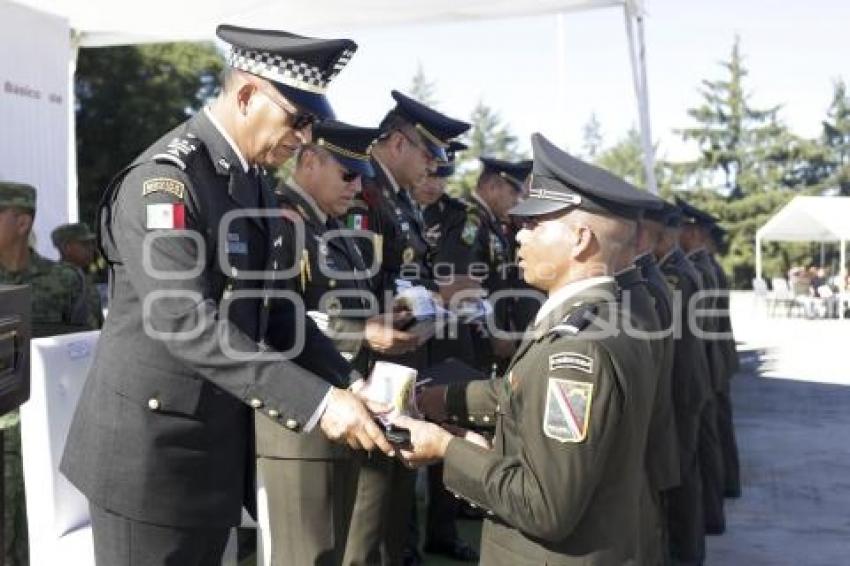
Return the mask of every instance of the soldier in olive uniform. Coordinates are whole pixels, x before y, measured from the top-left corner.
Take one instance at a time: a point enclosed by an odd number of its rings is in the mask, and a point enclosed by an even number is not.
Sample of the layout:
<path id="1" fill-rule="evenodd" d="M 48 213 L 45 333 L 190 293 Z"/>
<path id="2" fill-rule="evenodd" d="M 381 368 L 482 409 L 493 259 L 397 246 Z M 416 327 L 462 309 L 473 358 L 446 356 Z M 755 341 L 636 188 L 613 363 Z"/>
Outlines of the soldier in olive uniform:
<path id="1" fill-rule="evenodd" d="M 678 246 L 678 233 L 682 212 L 676 207 L 666 202 L 662 210 L 645 213 L 644 221 L 646 229 L 655 235 L 655 257 L 670 289 L 674 294 L 673 317 L 676 333 L 671 384 L 671 391 L 675 416 L 681 481 L 679 486 L 666 492 L 669 553 L 674 565 L 701 565 L 705 558 L 704 527 L 702 496 L 702 481 L 698 455 L 700 419 L 704 406 L 713 396 L 710 373 L 704 345 L 688 322 L 690 300 L 699 290 L 699 274 Z"/>
<path id="2" fill-rule="evenodd" d="M 708 258 L 714 270 L 719 289 L 722 293 L 718 298 L 718 307 L 721 311 L 718 317 L 718 329 L 727 336 L 720 338 L 720 347 L 724 358 L 727 380 L 731 380 L 739 368 L 736 344 L 731 323 L 729 297 L 730 285 L 728 276 L 716 258 L 717 251 L 725 247 L 725 231 L 716 223 L 708 227 L 709 235 L 706 239 L 706 245 Z M 737 444 L 734 430 L 730 390 L 728 386 L 718 400 L 718 423 L 724 455 L 725 474 L 724 496 L 728 498 L 737 498 L 741 497 L 740 468 Z"/>
<path id="3" fill-rule="evenodd" d="M 259 168 L 281 166 L 309 136 L 314 119 L 331 114 L 324 90 L 357 48 L 352 40 L 322 40 L 278 32 L 219 25 L 217 35 L 231 46 L 223 88 L 212 104 L 159 140 L 113 179 L 102 200 L 100 245 L 109 264 L 111 305 L 94 360 L 71 425 L 61 465 L 62 472 L 89 500 L 97 564 L 178 564 L 192 566 L 219 565 L 231 527 L 241 523 L 243 506 L 254 498 L 253 412 L 259 412 L 281 427 L 308 433 L 318 426 L 329 438 L 360 447 L 394 453 L 363 401 L 348 388 L 356 374 L 332 344 L 284 293 L 293 290 L 294 276 L 287 273 L 280 213 L 271 189 L 263 184 Z"/>
<path id="4" fill-rule="evenodd" d="M 655 385 L 648 342 L 630 336 L 623 324 L 625 314 L 612 274 L 622 253 L 622 245 L 635 237 L 635 220 L 645 197 L 621 179 L 569 156 L 536 133 L 532 139 L 535 160 L 530 197 L 511 212 L 526 217 L 526 228 L 519 233 L 520 265 L 528 282 L 547 291 L 548 297 L 512 360 L 504 379 L 474 382 L 466 387 L 423 393 L 420 406 L 431 419 L 464 422 L 496 419 L 496 434 L 492 448 L 481 437 L 467 433 L 460 439 L 435 425 L 406 418 L 397 419 L 397 425 L 410 427 L 412 451 L 402 449 L 402 456 L 413 462 L 444 457 L 446 485 L 489 512 L 482 536 L 482 565 L 520 564 L 603 565 L 635 563 L 638 543 L 640 494 L 645 482 L 644 456 Z"/>
<path id="5" fill-rule="evenodd" d="M 396 91 L 391 92 L 396 105 L 379 124 L 380 136 L 372 150 L 372 165 L 376 177 L 363 180 L 362 191 L 347 214 L 347 227 L 369 231 L 372 236 L 370 240 L 357 238 L 367 265 L 381 265 L 373 286 L 384 311 L 392 311 L 392 298 L 405 285 L 419 285 L 450 298 L 455 290 L 450 286 L 441 286 L 435 281 L 420 207 L 413 202 L 410 191 L 424 181 L 429 173 L 448 158 L 445 152 L 450 140 L 464 133 L 471 125 L 446 116 Z M 403 561 L 413 498 L 415 475 L 396 460 L 373 455 L 361 466 L 357 497 L 345 560 L 346 564 L 381 563 L 395 565 Z M 378 356 L 383 359 L 422 370 L 427 364 L 427 347 L 423 346 L 403 356 Z"/>
<path id="6" fill-rule="evenodd" d="M 379 133 L 376 129 L 359 128 L 333 121 L 326 121 L 314 126 L 312 144 L 301 146 L 292 178 L 276 192 L 284 216 L 283 239 L 294 244 L 285 250 L 292 253 L 287 265 L 298 265 L 297 288 L 307 312 L 361 375 L 367 373 L 371 348 L 394 348 L 401 351 L 417 347 L 416 337 L 393 328 L 392 322 L 377 314 L 376 300 L 370 289 L 367 268 L 356 245 L 337 219 L 346 212 L 359 188 L 361 176 L 373 176 L 368 154 L 370 146 Z M 355 452 L 346 446 L 330 442 L 319 430 L 298 434 L 282 428 L 264 416 L 258 414 L 255 419 L 257 446 L 259 500 L 268 513 L 260 513 L 261 535 L 261 563 L 283 566 L 294 564 L 337 565 L 342 563 L 356 490 L 358 474 Z M 380 340 L 388 337 L 388 345 Z"/>
<path id="7" fill-rule="evenodd" d="M 452 265 L 456 273 L 480 278 L 494 309 L 492 320 L 495 324 L 491 326 L 490 319 L 481 322 L 473 336 L 477 367 L 486 374 L 491 374 L 497 361 L 509 358 L 513 351 L 514 344 L 511 339 L 499 334 L 512 330 L 510 325 L 512 297 L 507 293 L 510 289 L 509 270 L 511 258 L 511 244 L 502 226 L 502 221 L 507 218 L 507 213 L 518 201 L 527 172 L 524 164 L 481 157 L 482 169 L 462 222 L 444 226 L 440 243 L 435 254 L 435 263 Z"/>
<path id="8" fill-rule="evenodd" d="M 36 212 L 36 190 L 30 185 L 0 181 L 0 284 L 30 285 L 32 334 L 35 338 L 94 329 L 98 323 L 90 311 L 85 292 L 85 278 L 76 267 L 47 260 L 28 245 Z M 0 417 L 0 428 L 3 432 L 5 445 L 5 476 L 4 480 L 5 500 L 5 515 L 3 521 L 6 563 L 14 565 L 27 563 L 28 548 L 26 514 L 21 458 L 19 415 L 17 410 Z"/>
<path id="9" fill-rule="evenodd" d="M 713 315 L 700 317 L 696 321 L 698 333 L 704 345 L 712 382 L 713 397 L 704 405 L 700 430 L 700 461 L 703 484 L 703 506 L 706 534 L 721 535 L 725 530 L 724 496 L 725 478 L 723 440 L 720 431 L 720 396 L 728 386 L 724 359 L 721 344 L 715 335 L 719 329 L 719 320 Z M 680 246 L 700 276 L 700 290 L 707 295 L 695 304 L 695 308 L 717 310 L 717 280 L 706 251 L 702 223 L 713 223 L 713 217 L 677 198 L 675 203 L 682 211 L 682 224 L 679 236 Z"/>
<path id="10" fill-rule="evenodd" d="M 456 276 L 457 272 L 453 257 L 440 253 L 441 248 L 446 245 L 445 236 L 458 229 L 466 221 L 469 204 L 446 193 L 446 181 L 455 171 L 455 160 L 457 152 L 467 149 L 466 144 L 453 140 L 446 149 L 447 161 L 439 164 L 436 170 L 421 184 L 414 188 L 413 196 L 423 211 L 426 238 L 435 258 L 434 269 L 436 278 Z M 443 467 L 439 463 L 428 467 L 428 505 L 423 550 L 430 554 L 439 554 L 462 562 L 477 562 L 479 558 L 477 551 L 459 536 L 456 522 L 460 503 L 454 495 L 447 491 L 442 481 Z M 479 332 L 478 327 L 460 316 L 450 322 L 450 326 L 429 342 L 429 365 L 433 366 L 451 358 L 462 361 L 470 366 L 476 365 L 476 354 L 472 332 Z"/>
<path id="11" fill-rule="evenodd" d="M 97 319 L 97 329 L 103 325 L 103 313 L 100 295 L 94 279 L 94 273 L 97 269 L 96 236 L 85 223 L 72 223 L 60 225 L 51 232 L 51 239 L 54 245 L 59 252 L 61 261 L 80 269 L 85 274 L 86 292 L 90 313 Z"/>

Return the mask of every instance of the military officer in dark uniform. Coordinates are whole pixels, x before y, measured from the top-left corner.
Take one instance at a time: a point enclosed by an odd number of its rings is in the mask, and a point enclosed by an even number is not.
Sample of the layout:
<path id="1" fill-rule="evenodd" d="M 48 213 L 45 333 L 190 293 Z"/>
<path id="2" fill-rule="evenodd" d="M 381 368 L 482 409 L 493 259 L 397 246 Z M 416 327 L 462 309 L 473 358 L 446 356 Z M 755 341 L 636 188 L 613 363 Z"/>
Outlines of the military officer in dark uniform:
<path id="1" fill-rule="evenodd" d="M 372 150 L 372 165 L 375 171 L 375 178 L 364 179 L 361 193 L 348 212 L 346 224 L 350 227 L 371 232 L 372 238 L 368 241 L 358 237 L 366 264 L 382 266 L 375 279 L 375 291 L 381 302 L 382 311 L 392 311 L 395 294 L 406 285 L 420 285 L 449 299 L 459 286 L 453 284 L 440 285 L 434 276 L 420 208 L 411 200 L 410 191 L 421 183 L 447 157 L 445 152 L 450 140 L 464 133 L 471 125 L 446 116 L 396 91 L 391 92 L 396 105 L 384 118 L 379 126 L 381 133 Z M 381 563 L 394 565 L 402 563 L 413 499 L 415 475 L 396 460 L 373 455 L 361 466 L 357 497 L 345 560 L 346 564 Z M 427 365 L 427 349 L 424 344 L 419 349 L 402 356 L 379 356 L 380 358 L 421 370 Z"/>
<path id="2" fill-rule="evenodd" d="M 413 451 L 402 450 L 402 456 L 413 462 L 444 457 L 446 486 L 489 512 L 482 536 L 482 565 L 520 564 L 599 565 L 636 563 L 639 520 L 638 504 L 644 481 L 644 457 L 655 382 L 649 361 L 651 354 L 647 342 L 630 336 L 623 325 L 624 312 L 612 274 L 622 253 L 622 245 L 635 237 L 635 222 L 644 196 L 619 178 L 569 156 L 537 134 L 533 135 L 534 167 L 530 197 L 511 212 L 526 217 L 526 228 L 519 233 L 520 265 L 528 282 L 547 291 L 548 297 L 512 360 L 504 379 L 481 381 L 442 392 L 445 402 L 440 406 L 441 395 L 429 396 L 420 406 L 433 419 L 465 423 L 496 418 L 494 446 L 468 432 L 460 439 L 433 424 L 400 417 L 395 423 L 410 428 Z"/>
<path id="3" fill-rule="evenodd" d="M 453 265 L 456 273 L 482 279 L 493 308 L 494 316 L 482 323 L 473 335 L 477 368 L 490 375 L 496 360 L 510 358 L 514 345 L 510 337 L 503 334 L 511 331 L 510 313 L 513 297 L 509 294 L 510 288 L 509 276 L 511 245 L 502 225 L 503 220 L 507 219 L 507 212 L 517 204 L 527 172 L 524 164 L 482 157 L 482 171 L 478 179 L 463 221 L 446 226 L 434 258 L 436 263 Z"/>
<path id="4" fill-rule="evenodd" d="M 666 201 L 662 209 L 644 213 L 644 228 L 651 233 L 655 244 L 655 256 L 666 282 L 674 296 L 672 316 L 675 336 L 671 389 L 676 425 L 680 473 L 680 485 L 665 492 L 667 519 L 669 556 L 675 565 L 701 565 L 705 559 L 704 526 L 702 498 L 702 483 L 698 455 L 700 418 L 704 406 L 713 396 L 710 372 L 703 343 L 695 336 L 688 317 L 691 298 L 699 291 L 699 274 L 685 256 L 678 244 L 681 211 Z"/>
<path id="5" fill-rule="evenodd" d="M 728 388 L 725 363 L 721 345 L 716 335 L 719 330 L 719 321 L 714 314 L 696 319 L 697 329 L 705 348 L 712 382 L 713 396 L 703 409 L 700 431 L 700 461 L 703 483 L 703 504 L 706 534 L 721 535 L 725 530 L 724 496 L 725 480 L 725 464 L 723 438 L 720 428 L 720 404 L 723 391 Z M 713 217 L 677 198 L 675 202 L 682 211 L 682 225 L 680 229 L 679 242 L 688 259 L 700 275 L 701 291 L 707 295 L 701 300 L 696 302 L 695 308 L 716 310 L 718 283 L 706 250 L 703 225 L 711 225 L 714 221 Z"/>
<path id="6" fill-rule="evenodd" d="M 347 389 L 356 374 L 319 330 L 282 297 L 292 279 L 284 271 L 283 237 L 274 195 L 260 180 L 258 168 L 283 164 L 302 142 L 309 141 L 312 121 L 331 112 L 323 92 L 357 47 L 351 40 L 320 40 L 279 32 L 219 26 L 217 34 L 232 47 L 228 59 L 231 69 L 218 96 L 210 106 L 159 140 L 117 176 L 105 193 L 101 213 L 101 246 L 111 271 L 111 306 L 91 371 L 77 407 L 60 469 L 89 499 L 97 564 L 219 564 L 231 527 L 240 523 L 243 501 L 253 500 L 253 412 L 259 412 L 286 429 L 309 432 L 318 426 L 329 438 L 347 441 L 352 446 L 393 451 L 362 401 Z"/>
<path id="7" fill-rule="evenodd" d="M 446 193 L 447 180 L 454 174 L 457 153 L 467 149 L 467 145 L 454 139 L 446 150 L 447 161 L 439 164 L 423 183 L 413 189 L 414 200 L 422 208 L 426 239 L 431 249 L 432 257 L 439 256 L 439 260 L 434 262 L 435 278 L 452 277 L 457 274 L 454 257 L 441 254 L 440 249 L 446 244 L 445 236 L 459 229 L 466 220 L 470 206 L 465 202 Z M 460 537 L 456 522 L 460 501 L 445 488 L 442 480 L 443 468 L 439 463 L 428 467 L 428 505 L 423 550 L 429 554 L 439 554 L 462 562 L 478 562 L 479 556 L 476 550 Z M 429 344 L 429 365 L 433 366 L 453 358 L 473 367 L 476 363 L 476 354 L 473 339 L 473 332 L 478 332 L 478 327 L 471 324 L 469 318 L 463 318 L 461 311 L 460 316 L 449 321 L 449 326 L 431 340 Z"/>
<path id="8" fill-rule="evenodd" d="M 722 293 L 718 298 L 718 329 L 726 335 L 720 339 L 720 348 L 723 354 L 728 381 L 732 379 L 739 368 L 736 343 L 731 322 L 729 298 L 730 284 L 728 276 L 716 257 L 717 251 L 725 248 L 725 230 L 716 223 L 708 228 L 709 234 L 706 240 L 706 249 L 718 283 L 718 288 Z M 726 394 L 721 396 L 718 407 L 719 430 L 724 451 L 725 478 L 724 496 L 728 498 L 739 498 L 741 494 L 740 471 L 737 443 L 734 430 L 730 390 L 727 386 Z"/>
<path id="9" fill-rule="evenodd" d="M 346 212 L 355 194 L 359 191 L 361 177 L 374 175 L 369 159 L 370 146 L 379 133 L 376 129 L 360 128 L 330 120 L 313 126 L 313 141 L 299 150 L 292 179 L 278 188 L 277 195 L 283 217 L 283 241 L 296 243 L 284 249 L 289 255 L 285 265 L 297 265 L 296 289 L 303 299 L 306 312 L 361 375 L 367 373 L 371 347 L 402 350 L 417 347 L 417 337 L 393 328 L 392 322 L 377 314 L 376 300 L 370 289 L 367 268 L 356 245 L 337 219 Z M 259 413 L 255 418 L 258 464 L 258 489 L 261 513 L 261 563 L 279 566 L 294 564 L 336 565 L 342 563 L 357 483 L 357 464 L 353 450 L 346 446 L 331 442 L 318 429 L 302 435 L 283 428 Z"/>

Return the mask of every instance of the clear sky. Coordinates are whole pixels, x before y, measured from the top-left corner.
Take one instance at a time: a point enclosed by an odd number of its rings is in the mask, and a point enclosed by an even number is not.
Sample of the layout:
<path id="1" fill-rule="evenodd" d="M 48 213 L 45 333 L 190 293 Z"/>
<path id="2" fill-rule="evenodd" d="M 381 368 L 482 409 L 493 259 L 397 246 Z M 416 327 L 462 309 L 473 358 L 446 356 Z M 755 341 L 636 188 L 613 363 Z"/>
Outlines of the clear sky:
<path id="1" fill-rule="evenodd" d="M 557 17 L 552 16 L 344 31 L 337 32 L 354 38 L 361 45 L 357 54 L 332 87 L 331 98 L 339 118 L 360 125 L 375 124 L 391 106 L 390 88 L 407 89 L 419 63 L 435 84 L 439 110 L 466 119 L 479 99 L 496 109 L 520 137 L 523 149 L 527 149 L 529 134 L 538 130 L 574 150 L 581 148 L 582 128 L 594 111 L 601 122 L 607 146 L 618 140 L 638 120 L 622 9 L 607 8 L 568 15 L 564 20 L 563 49 L 559 49 Z M 741 49 L 750 72 L 747 83 L 755 107 L 783 104 L 781 117 L 798 135 L 817 136 L 832 94 L 832 80 L 841 76 L 850 83 L 850 3 L 845 0 L 810 0 L 803 2 L 784 0 L 647 0 L 646 40 L 653 139 L 660 142 L 659 156 L 676 159 L 689 153 L 672 129 L 689 124 L 685 109 L 700 103 L 698 88 L 702 79 L 723 76 L 718 62 L 728 58 L 736 33 L 741 36 Z"/>

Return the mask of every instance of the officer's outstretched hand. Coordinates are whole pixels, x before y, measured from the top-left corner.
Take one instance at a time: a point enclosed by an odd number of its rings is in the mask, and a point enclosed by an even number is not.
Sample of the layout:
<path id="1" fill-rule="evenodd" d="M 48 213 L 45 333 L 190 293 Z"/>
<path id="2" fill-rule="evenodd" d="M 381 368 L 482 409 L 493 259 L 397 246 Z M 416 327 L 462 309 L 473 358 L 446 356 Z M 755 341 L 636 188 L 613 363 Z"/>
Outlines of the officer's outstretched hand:
<path id="1" fill-rule="evenodd" d="M 400 454 L 406 465 L 410 467 L 416 467 L 433 463 L 444 458 L 449 443 L 453 437 L 451 433 L 438 425 L 399 414 L 392 419 L 392 425 L 409 430 L 410 434 L 410 447 L 400 449 Z"/>
<path id="2" fill-rule="evenodd" d="M 345 442 L 354 449 L 364 449 L 368 451 L 378 448 L 389 456 L 393 456 L 395 452 L 379 427 L 373 419 L 373 415 L 361 399 L 354 393 L 343 389 L 333 388 L 328 402 L 319 424 L 322 431 L 331 441 Z M 371 410 L 379 411 L 380 407 L 371 407 Z"/>
<path id="3" fill-rule="evenodd" d="M 367 319 L 364 330 L 364 337 L 370 349 L 376 352 L 389 355 L 399 355 L 416 349 L 420 343 L 417 335 L 398 329 L 399 324 L 411 319 L 409 312 L 393 313 L 389 319 L 386 315 L 377 315 Z"/>

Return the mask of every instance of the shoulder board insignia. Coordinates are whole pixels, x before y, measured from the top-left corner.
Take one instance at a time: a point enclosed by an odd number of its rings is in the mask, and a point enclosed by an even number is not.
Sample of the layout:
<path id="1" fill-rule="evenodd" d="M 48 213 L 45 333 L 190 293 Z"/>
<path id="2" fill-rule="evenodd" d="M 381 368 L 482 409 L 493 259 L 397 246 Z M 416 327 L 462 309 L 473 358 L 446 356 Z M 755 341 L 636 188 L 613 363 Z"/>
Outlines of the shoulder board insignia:
<path id="1" fill-rule="evenodd" d="M 468 245 L 472 245 L 478 232 L 480 221 L 479 217 L 475 214 L 469 213 L 463 228 L 461 236 L 462 241 Z"/>
<path id="2" fill-rule="evenodd" d="M 301 216 L 293 209 L 284 207 L 280 209 L 282 217 L 287 220 L 295 224 L 302 222 Z"/>
<path id="3" fill-rule="evenodd" d="M 575 352 L 560 352 L 549 356 L 549 367 L 550 371 L 562 369 L 572 369 L 584 372 L 584 373 L 593 374 L 593 359 L 589 356 Z"/>
<path id="4" fill-rule="evenodd" d="M 568 314 L 561 323 L 553 327 L 550 332 L 561 335 L 576 335 L 582 330 L 589 326 L 598 311 L 598 307 L 593 304 L 584 304 L 579 306 Z"/>
<path id="5" fill-rule="evenodd" d="M 543 431 L 546 436 L 561 443 L 580 443 L 586 440 L 590 419 L 594 384 L 588 382 L 554 378 L 550 377 L 547 386 L 547 395 L 543 421 Z"/>
<path id="6" fill-rule="evenodd" d="M 165 153 L 160 154 L 156 154 L 151 158 L 153 161 L 160 162 L 166 161 L 176 165 L 182 170 L 186 170 L 186 165 L 184 161 L 177 157 L 173 155 Z"/>
<path id="7" fill-rule="evenodd" d="M 146 196 L 152 193 L 159 192 L 167 193 L 173 195 L 179 200 L 183 200 L 185 195 L 185 186 L 183 182 L 168 178 L 156 178 L 147 180 L 143 184 L 143 196 Z"/>

